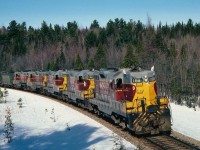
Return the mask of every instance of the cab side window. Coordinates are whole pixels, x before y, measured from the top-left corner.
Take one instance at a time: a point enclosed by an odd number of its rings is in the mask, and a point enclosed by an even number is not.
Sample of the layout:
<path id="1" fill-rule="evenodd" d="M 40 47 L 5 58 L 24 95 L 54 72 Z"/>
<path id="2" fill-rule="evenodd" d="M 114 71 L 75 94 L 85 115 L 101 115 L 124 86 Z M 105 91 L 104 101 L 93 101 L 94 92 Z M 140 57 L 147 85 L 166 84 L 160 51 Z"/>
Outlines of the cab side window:
<path id="1" fill-rule="evenodd" d="M 131 78 L 129 74 L 125 74 L 124 73 L 123 78 L 125 84 L 130 84 L 131 82 Z"/>
<path id="2" fill-rule="evenodd" d="M 119 77 L 116 81 L 117 85 L 117 89 L 122 89 L 122 79 L 120 78 Z"/>
<path id="3" fill-rule="evenodd" d="M 79 76 L 79 82 L 83 82 L 82 76 Z"/>

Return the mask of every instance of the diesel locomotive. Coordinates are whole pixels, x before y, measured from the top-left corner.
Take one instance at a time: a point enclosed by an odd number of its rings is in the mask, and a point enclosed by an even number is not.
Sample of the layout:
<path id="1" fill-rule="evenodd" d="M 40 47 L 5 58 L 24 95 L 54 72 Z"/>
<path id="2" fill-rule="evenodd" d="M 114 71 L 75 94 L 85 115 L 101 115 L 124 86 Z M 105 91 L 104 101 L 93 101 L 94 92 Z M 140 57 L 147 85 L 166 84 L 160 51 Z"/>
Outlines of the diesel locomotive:
<path id="1" fill-rule="evenodd" d="M 154 70 L 144 70 L 140 68 L 124 68 L 120 69 L 114 68 L 105 68 L 98 70 L 70 70 L 48 71 L 44 72 L 38 71 L 15 72 L 13 76 L 2 74 L 1 85 L 36 92 L 50 96 L 53 96 L 68 102 L 76 104 L 78 106 L 88 110 L 100 116 L 109 118 L 116 124 L 120 126 L 124 129 L 128 129 L 137 135 L 150 134 L 156 134 L 165 133 L 170 134 L 171 130 L 171 113 L 168 98 L 158 96 L 157 92 L 157 88 Z"/>

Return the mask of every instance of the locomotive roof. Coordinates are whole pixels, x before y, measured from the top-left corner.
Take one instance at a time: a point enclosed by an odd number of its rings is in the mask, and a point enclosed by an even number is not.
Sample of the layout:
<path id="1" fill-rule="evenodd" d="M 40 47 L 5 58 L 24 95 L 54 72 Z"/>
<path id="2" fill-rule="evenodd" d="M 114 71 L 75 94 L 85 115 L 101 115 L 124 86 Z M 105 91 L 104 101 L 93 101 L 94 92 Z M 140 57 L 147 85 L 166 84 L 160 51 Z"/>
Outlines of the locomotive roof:
<path id="1" fill-rule="evenodd" d="M 99 75 L 101 79 L 110 80 L 112 80 L 118 78 L 122 78 L 124 74 L 129 74 L 133 77 L 137 78 L 141 78 L 145 76 L 150 77 L 151 77 L 155 76 L 155 72 L 150 70 L 145 70 L 139 69 L 135 70 L 127 68 L 122 68 L 124 69 L 116 70 L 109 70 L 103 69 L 105 70 L 96 71 L 95 70 L 94 75 Z"/>
<path id="2" fill-rule="evenodd" d="M 130 73 L 132 77 L 138 78 L 145 77 L 143 76 L 151 77 L 155 76 L 155 71 L 147 70 L 143 70 L 139 71 L 129 71 L 129 73 Z"/>
<path id="3" fill-rule="evenodd" d="M 89 70 L 83 70 L 79 72 L 80 73 L 76 75 L 78 76 L 82 76 L 84 78 L 88 78 L 92 77 L 92 76 L 94 72 Z"/>
<path id="4" fill-rule="evenodd" d="M 80 71 L 76 70 L 70 70 L 66 72 L 68 73 L 67 74 L 71 76 L 77 76 L 75 75 L 79 74 Z"/>
<path id="5" fill-rule="evenodd" d="M 121 72 L 119 70 L 115 69 L 101 69 L 98 71 L 99 70 L 95 70 L 93 74 L 95 75 L 99 75 L 101 79 L 109 80 L 114 78 L 115 74 L 117 74 L 117 72 Z"/>
<path id="6" fill-rule="evenodd" d="M 27 74 L 29 72 L 18 71 L 13 73 L 16 74 L 25 74 L 26 73 Z"/>
<path id="7" fill-rule="evenodd" d="M 66 75 L 67 73 L 67 71 L 61 70 L 57 70 L 59 71 L 55 72 L 55 75 Z"/>

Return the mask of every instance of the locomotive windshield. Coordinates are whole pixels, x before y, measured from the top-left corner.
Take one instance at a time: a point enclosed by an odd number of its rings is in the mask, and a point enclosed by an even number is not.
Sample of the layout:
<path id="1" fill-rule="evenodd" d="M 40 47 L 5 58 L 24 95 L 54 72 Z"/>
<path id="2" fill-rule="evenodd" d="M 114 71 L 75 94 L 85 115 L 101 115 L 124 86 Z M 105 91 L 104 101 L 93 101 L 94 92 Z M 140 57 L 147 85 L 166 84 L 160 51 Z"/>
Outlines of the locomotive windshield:
<path id="1" fill-rule="evenodd" d="M 132 83 L 142 83 L 143 81 L 143 79 L 141 78 L 137 78 L 133 77 L 132 79 Z"/>
<path id="2" fill-rule="evenodd" d="M 132 77 L 132 83 L 136 83 L 149 82 L 155 81 L 155 76 L 147 77 L 149 76 L 144 76 L 140 78 Z"/>
<path id="3" fill-rule="evenodd" d="M 155 72 L 153 71 L 144 71 L 140 72 L 135 72 L 131 73 L 132 81 L 132 83 L 136 83 L 149 82 L 155 81 Z"/>

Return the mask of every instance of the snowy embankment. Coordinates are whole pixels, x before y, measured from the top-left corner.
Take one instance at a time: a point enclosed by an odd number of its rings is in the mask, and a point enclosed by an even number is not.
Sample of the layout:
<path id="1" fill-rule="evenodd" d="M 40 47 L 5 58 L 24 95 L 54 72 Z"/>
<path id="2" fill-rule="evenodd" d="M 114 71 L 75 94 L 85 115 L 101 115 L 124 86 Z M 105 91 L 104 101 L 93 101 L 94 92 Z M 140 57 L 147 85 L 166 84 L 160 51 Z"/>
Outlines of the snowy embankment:
<path id="1" fill-rule="evenodd" d="M 93 149 L 98 150 L 110 150 L 116 147 L 114 141 L 121 144 L 125 146 L 126 149 L 132 149 L 136 148 L 135 146 L 117 136 L 113 136 L 112 130 L 111 131 L 100 124 L 91 119 L 68 107 L 47 98 L 29 93 L 9 89 L 8 91 L 9 95 L 6 97 L 7 103 L 0 103 L 0 149 L 15 149 L 19 150 L 36 149 L 34 150 L 43 149 L 53 149 L 60 150 L 64 149 L 77 150 Z M 5 126 L 4 128 L 5 123 L 6 109 L 10 108 L 12 121 L 14 124 L 14 132 L 11 143 L 6 143 L 4 134 Z M 18 101 L 21 97 L 22 102 Z M 21 108 L 20 107 L 19 103 L 22 103 Z"/>
<path id="2" fill-rule="evenodd" d="M 197 111 L 194 111 L 194 109 L 183 106 L 177 105 L 173 103 L 171 103 L 172 115 L 173 124 L 172 128 L 173 130 L 178 132 L 195 139 L 200 141 L 200 111 L 198 108 Z"/>

